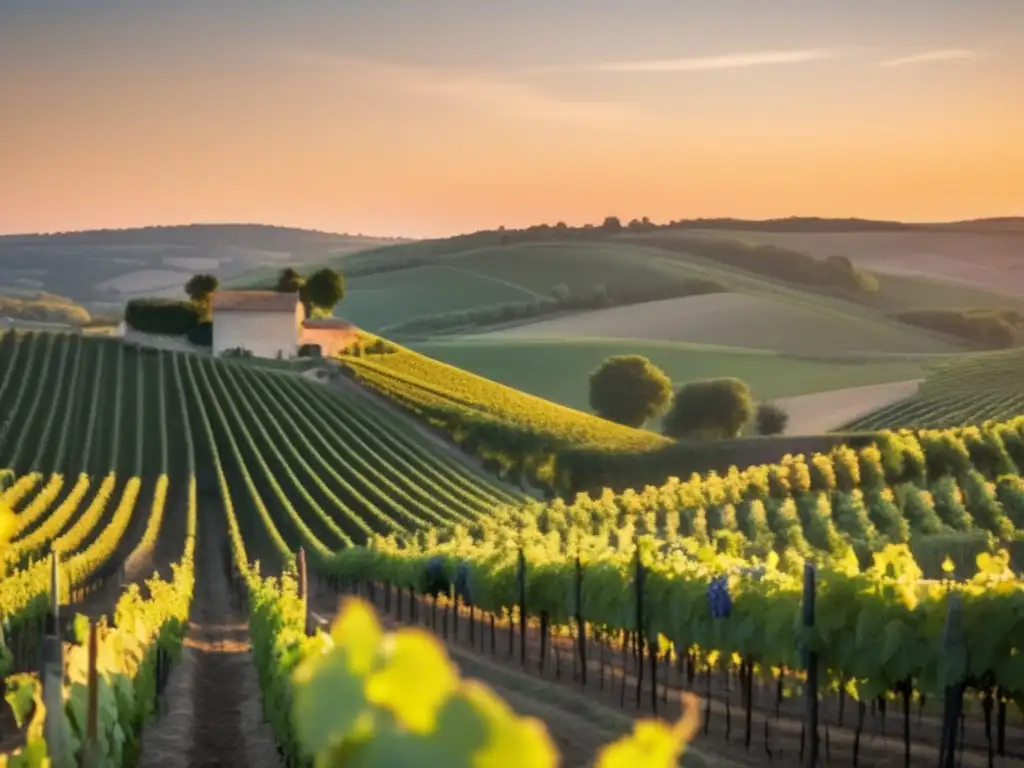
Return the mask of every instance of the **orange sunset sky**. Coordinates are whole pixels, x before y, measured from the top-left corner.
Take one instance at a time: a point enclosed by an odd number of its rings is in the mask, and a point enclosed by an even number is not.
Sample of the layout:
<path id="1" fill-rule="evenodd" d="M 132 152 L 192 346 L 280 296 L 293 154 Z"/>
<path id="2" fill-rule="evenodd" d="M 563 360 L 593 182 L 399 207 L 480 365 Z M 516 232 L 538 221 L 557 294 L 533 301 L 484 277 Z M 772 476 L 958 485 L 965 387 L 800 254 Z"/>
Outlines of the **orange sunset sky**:
<path id="1" fill-rule="evenodd" d="M 256 222 L 385 235 L 434 236 L 492 227 L 647 216 L 656 221 L 703 216 L 765 217 L 808 215 L 934 220 L 1024 214 L 1024 3 L 1019 0 L 816 0 L 631 0 L 491 0 L 300 0 L 116 1 L 0 0 L 0 233 L 202 222 Z"/>

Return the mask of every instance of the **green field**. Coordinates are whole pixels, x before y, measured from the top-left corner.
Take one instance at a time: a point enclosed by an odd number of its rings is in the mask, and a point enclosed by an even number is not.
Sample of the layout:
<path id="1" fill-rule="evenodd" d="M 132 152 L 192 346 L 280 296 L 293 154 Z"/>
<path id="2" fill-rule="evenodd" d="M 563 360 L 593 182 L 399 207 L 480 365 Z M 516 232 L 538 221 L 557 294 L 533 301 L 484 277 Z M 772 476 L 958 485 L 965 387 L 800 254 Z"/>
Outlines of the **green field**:
<path id="1" fill-rule="evenodd" d="M 715 281 L 733 292 L 757 299 L 755 315 L 730 320 L 728 310 L 713 321 L 717 328 L 692 328 L 685 315 L 650 311 L 650 325 L 633 323 L 631 337 L 647 340 L 680 340 L 811 354 L 853 352 L 947 353 L 964 349 L 960 342 L 893 322 L 879 310 L 847 300 L 809 293 L 779 282 L 673 252 L 626 243 L 518 243 L 504 247 L 489 247 L 431 256 L 434 266 L 392 271 L 350 279 L 347 296 L 335 312 L 372 331 L 420 317 L 510 302 L 526 302 L 561 285 L 578 292 L 597 286 L 627 285 L 635 289 L 681 282 L 697 277 Z M 642 304 L 610 311 L 642 312 Z M 583 335 L 602 336 L 597 330 Z"/>
<path id="2" fill-rule="evenodd" d="M 563 340 L 568 343 L 582 337 L 632 340 L 641 343 L 648 341 L 682 342 L 774 351 L 793 355 L 892 354 L 948 353 L 957 350 L 954 345 L 932 339 L 909 329 L 799 303 L 747 294 L 725 293 L 678 298 L 565 315 L 480 335 L 480 339 L 538 339 Z"/>
<path id="3" fill-rule="evenodd" d="M 746 381 L 757 399 L 768 400 L 828 390 L 920 378 L 933 359 L 882 358 L 866 361 L 817 360 L 784 356 L 768 352 L 680 343 L 605 339 L 554 339 L 534 340 L 502 339 L 487 336 L 438 340 L 410 344 L 412 348 L 426 355 L 513 387 L 580 410 L 588 411 L 588 376 L 608 355 L 643 354 L 664 370 L 677 385 L 690 381 L 733 375 Z"/>
<path id="4" fill-rule="evenodd" d="M 530 290 L 487 275 L 481 275 L 445 265 L 421 267 L 354 278 L 347 282 L 345 299 L 335 312 L 370 332 L 392 323 L 415 317 L 509 302 L 528 301 L 536 297 Z"/>

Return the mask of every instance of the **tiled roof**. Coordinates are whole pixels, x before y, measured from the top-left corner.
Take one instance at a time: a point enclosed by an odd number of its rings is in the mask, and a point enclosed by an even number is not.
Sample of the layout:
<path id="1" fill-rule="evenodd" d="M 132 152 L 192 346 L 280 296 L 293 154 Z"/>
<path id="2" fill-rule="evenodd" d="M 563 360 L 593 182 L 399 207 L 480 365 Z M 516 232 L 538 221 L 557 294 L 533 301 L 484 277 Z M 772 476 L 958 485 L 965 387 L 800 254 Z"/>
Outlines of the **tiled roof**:
<path id="1" fill-rule="evenodd" d="M 284 293 L 273 291 L 218 290 L 213 295 L 212 307 L 214 311 L 293 312 L 298 301 L 298 293 Z"/>
<path id="2" fill-rule="evenodd" d="M 348 321 L 334 317 L 319 317 L 305 319 L 302 324 L 304 328 L 314 329 L 352 331 L 355 327 Z"/>

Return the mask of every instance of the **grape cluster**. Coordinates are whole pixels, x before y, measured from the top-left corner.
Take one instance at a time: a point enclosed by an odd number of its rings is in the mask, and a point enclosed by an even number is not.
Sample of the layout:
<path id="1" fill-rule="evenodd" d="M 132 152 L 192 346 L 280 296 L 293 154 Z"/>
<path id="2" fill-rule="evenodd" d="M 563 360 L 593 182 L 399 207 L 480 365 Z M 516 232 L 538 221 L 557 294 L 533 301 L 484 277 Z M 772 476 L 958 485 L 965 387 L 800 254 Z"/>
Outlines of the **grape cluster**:
<path id="1" fill-rule="evenodd" d="M 444 558 L 437 556 L 429 558 L 425 566 L 424 573 L 425 577 L 424 592 L 432 596 L 447 594 L 449 587 L 448 577 L 445 571 L 444 564 Z"/>
<path id="2" fill-rule="evenodd" d="M 713 619 L 728 618 L 731 613 L 733 604 L 729 591 L 728 580 L 726 576 L 719 576 L 712 580 L 708 586 L 707 593 L 709 606 Z"/>
<path id="3" fill-rule="evenodd" d="M 469 575 L 469 566 L 464 562 L 460 562 L 456 568 L 454 583 L 455 592 L 462 600 L 465 605 L 472 605 Z"/>

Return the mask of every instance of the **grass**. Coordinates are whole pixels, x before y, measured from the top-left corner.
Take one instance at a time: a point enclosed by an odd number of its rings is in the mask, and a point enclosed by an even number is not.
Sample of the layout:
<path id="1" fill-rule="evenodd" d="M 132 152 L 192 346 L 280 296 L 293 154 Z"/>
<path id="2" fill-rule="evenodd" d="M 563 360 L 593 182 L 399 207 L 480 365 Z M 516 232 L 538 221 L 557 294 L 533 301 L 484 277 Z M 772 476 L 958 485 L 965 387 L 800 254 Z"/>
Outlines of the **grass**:
<path id="1" fill-rule="evenodd" d="M 915 331 L 867 321 L 841 313 L 825 311 L 809 305 L 746 294 L 726 293 L 678 298 L 579 313 L 523 325 L 495 333 L 491 338 L 546 338 L 571 340 L 577 337 L 590 337 L 684 342 L 770 350 L 783 353 L 806 355 L 830 355 L 838 351 L 856 353 L 910 353 L 951 351 L 954 346 L 941 342 L 931 343 Z"/>
<path id="2" fill-rule="evenodd" d="M 441 265 L 407 269 L 354 278 L 348 281 L 346 296 L 335 312 L 367 330 L 374 331 L 396 322 L 414 317 L 508 302 L 529 301 L 536 295 L 528 289 L 493 278 Z"/>
<path id="3" fill-rule="evenodd" d="M 982 423 L 988 420 L 1005 420 L 1024 413 L 1024 350 L 1016 349 L 1008 351 L 978 354 L 950 362 L 934 370 L 922 384 L 915 396 L 876 411 L 847 425 L 848 429 L 864 430 L 905 428 L 939 428 Z"/>
<path id="4" fill-rule="evenodd" d="M 474 248 L 453 253 L 426 251 L 431 266 L 402 269 L 349 279 L 349 294 L 335 311 L 372 332 L 419 317 L 532 299 L 562 284 L 572 291 L 584 291 L 596 285 L 626 285 L 637 289 L 697 278 L 711 279 L 733 292 L 751 297 L 755 314 L 734 322 L 726 317 L 723 333 L 710 337 L 705 328 L 679 321 L 674 312 L 652 314 L 649 327 L 643 322 L 634 322 L 631 334 L 634 338 L 680 340 L 807 353 L 846 351 L 871 352 L 944 353 L 964 350 L 959 341 L 891 321 L 881 310 L 839 298 L 813 294 L 776 281 L 675 252 L 615 240 L 594 242 L 528 243 Z M 403 254 L 415 250 L 413 244 L 392 249 Z M 643 310 L 635 306 L 626 310 L 634 317 Z M 383 260 L 391 249 L 377 252 Z M 585 335 L 607 335 L 596 330 Z"/>
<path id="5" fill-rule="evenodd" d="M 932 359 L 883 359 L 848 361 L 789 357 L 769 352 L 681 343 L 588 338 L 531 340 L 506 339 L 484 336 L 431 341 L 413 344 L 415 350 L 443 362 L 566 406 L 588 411 L 588 375 L 608 356 L 618 354 L 639 354 L 647 356 L 667 373 L 676 385 L 689 381 L 724 376 L 735 376 L 747 382 L 758 400 L 764 400 L 801 395 L 827 390 L 921 378 Z"/>

